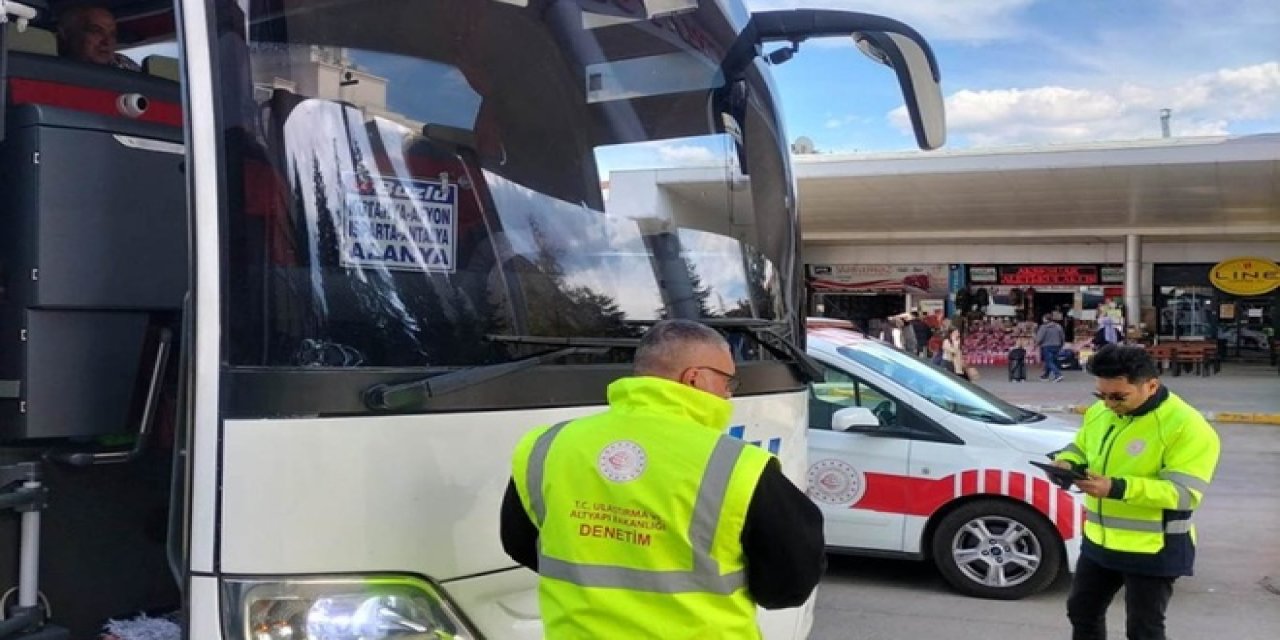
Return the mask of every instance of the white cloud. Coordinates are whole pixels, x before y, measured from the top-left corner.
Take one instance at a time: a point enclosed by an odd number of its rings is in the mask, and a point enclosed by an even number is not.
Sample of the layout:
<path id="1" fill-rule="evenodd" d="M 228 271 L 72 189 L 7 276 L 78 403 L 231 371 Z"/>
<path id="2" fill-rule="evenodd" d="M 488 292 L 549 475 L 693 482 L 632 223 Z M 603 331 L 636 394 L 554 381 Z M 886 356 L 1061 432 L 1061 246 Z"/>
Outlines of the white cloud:
<path id="1" fill-rule="evenodd" d="M 931 41 L 986 42 L 1007 39 L 1020 39 L 1026 36 L 1027 30 L 1021 19 L 1021 12 L 1037 0 L 913 0 L 909 2 L 898 0 L 745 0 L 752 11 L 802 8 L 846 10 L 880 15 L 904 22 L 916 29 Z"/>
<path id="2" fill-rule="evenodd" d="M 1202 73 L 1216 68 L 1241 66 L 1273 58 L 1279 50 L 1275 35 L 1280 27 L 1280 11 L 1273 0 L 1232 0 L 1228 2 L 1207 2 L 1203 0 L 1144 0 L 1133 3 L 1143 8 L 1140 19 L 1119 20 L 1114 17 L 1129 3 L 1101 3 L 1094 9 L 1081 9 L 1080 29 L 1061 30 L 1050 24 L 1037 24 L 1034 39 L 1053 55 L 1086 75 L 1112 77 L 1146 78 L 1149 83 L 1173 83 L 1188 72 Z"/>
<path id="3" fill-rule="evenodd" d="M 663 161 L 671 165 L 682 166 L 702 166 L 718 164 L 714 153 L 706 147 L 690 145 L 661 145 L 656 149 Z"/>
<path id="4" fill-rule="evenodd" d="M 828 129 L 836 129 L 841 128 L 847 125 L 856 123 L 861 120 L 858 116 L 852 115 L 845 116 L 839 117 L 834 116 L 828 117 L 823 126 Z"/>
<path id="5" fill-rule="evenodd" d="M 1159 109 L 1173 109 L 1172 130 L 1178 136 L 1231 134 L 1233 125 L 1243 121 L 1273 118 L 1280 112 L 1280 63 L 1275 61 L 1192 76 L 1165 86 L 1122 84 L 1108 88 L 1076 88 L 1045 86 L 1024 89 L 962 90 L 949 95 L 946 102 L 950 140 L 964 139 L 972 146 L 998 146 L 1018 144 L 1149 138 L 1160 136 Z M 906 133 L 911 130 L 904 107 L 899 107 L 888 114 L 892 124 Z"/>

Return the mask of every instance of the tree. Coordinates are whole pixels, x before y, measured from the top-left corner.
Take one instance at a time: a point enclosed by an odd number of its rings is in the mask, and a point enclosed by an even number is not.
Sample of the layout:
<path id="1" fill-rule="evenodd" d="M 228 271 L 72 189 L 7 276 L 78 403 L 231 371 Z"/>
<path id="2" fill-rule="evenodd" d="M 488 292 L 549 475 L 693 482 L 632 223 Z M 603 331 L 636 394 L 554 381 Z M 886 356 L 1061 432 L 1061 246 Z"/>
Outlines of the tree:
<path id="1" fill-rule="evenodd" d="M 535 222 L 532 226 L 532 234 L 537 251 L 532 261 L 517 266 L 518 282 L 528 306 L 527 310 L 529 331 L 535 335 L 562 336 L 629 336 L 631 331 L 625 324 L 625 314 L 612 297 L 582 285 L 574 286 L 568 284 L 566 274 L 560 260 L 560 252 Z"/>

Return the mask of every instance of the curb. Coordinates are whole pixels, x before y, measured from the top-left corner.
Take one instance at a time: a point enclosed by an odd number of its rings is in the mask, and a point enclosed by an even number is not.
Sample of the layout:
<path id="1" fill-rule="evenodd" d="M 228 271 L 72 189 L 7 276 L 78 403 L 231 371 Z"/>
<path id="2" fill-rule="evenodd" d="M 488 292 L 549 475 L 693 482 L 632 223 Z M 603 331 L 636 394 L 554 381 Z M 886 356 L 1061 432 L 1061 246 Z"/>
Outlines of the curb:
<path id="1" fill-rule="evenodd" d="M 1206 412 L 1205 416 L 1208 420 L 1231 423 L 1256 424 L 1280 426 L 1280 414 L 1228 412 Z"/>
<path id="2" fill-rule="evenodd" d="M 1207 421 L 1216 422 L 1280 426 L 1280 413 L 1221 412 L 1208 411 L 1202 412 Z M 1090 405 L 1019 405 L 1024 408 L 1041 413 L 1066 413 L 1082 415 L 1087 411 Z"/>

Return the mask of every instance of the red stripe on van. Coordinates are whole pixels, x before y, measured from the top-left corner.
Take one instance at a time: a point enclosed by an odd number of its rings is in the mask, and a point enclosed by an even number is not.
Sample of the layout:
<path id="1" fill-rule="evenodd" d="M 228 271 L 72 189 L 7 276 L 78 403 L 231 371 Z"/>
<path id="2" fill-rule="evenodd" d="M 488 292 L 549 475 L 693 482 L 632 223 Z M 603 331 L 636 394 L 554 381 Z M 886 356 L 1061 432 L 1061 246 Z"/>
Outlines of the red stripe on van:
<path id="1" fill-rule="evenodd" d="M 1036 509 L 1047 515 L 1050 513 L 1049 494 L 1051 488 L 1049 482 L 1040 478 L 1036 478 L 1033 482 L 1033 489 L 1032 502 Z"/>
<path id="2" fill-rule="evenodd" d="M 1027 500 L 1026 489 L 1026 475 L 1017 471 L 1009 473 L 1009 497 L 1019 500 Z"/>
<path id="3" fill-rule="evenodd" d="M 988 468 L 985 473 L 984 493 L 998 494 L 1002 494 L 1002 471 Z"/>
<path id="4" fill-rule="evenodd" d="M 1074 498 L 1069 492 L 1059 489 L 1055 489 L 1058 493 L 1057 516 L 1056 526 L 1066 541 L 1075 536 L 1076 520 L 1076 513 L 1079 507 Z"/>

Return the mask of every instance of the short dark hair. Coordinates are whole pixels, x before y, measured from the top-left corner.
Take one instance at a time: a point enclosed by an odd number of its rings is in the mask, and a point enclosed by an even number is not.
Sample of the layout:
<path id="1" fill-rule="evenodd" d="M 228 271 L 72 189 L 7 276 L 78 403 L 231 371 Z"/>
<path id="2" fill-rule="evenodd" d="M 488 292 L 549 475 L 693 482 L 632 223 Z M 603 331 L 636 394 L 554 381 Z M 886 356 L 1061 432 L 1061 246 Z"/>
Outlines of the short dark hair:
<path id="1" fill-rule="evenodd" d="M 696 321 L 681 319 L 671 319 L 657 322 L 642 337 L 634 359 L 634 370 L 639 375 L 673 376 L 678 374 L 677 368 L 689 346 L 699 344 L 728 349 L 728 344 L 725 338 L 715 330 Z"/>
<path id="2" fill-rule="evenodd" d="M 1143 347 L 1112 344 L 1108 344 L 1100 349 L 1089 361 L 1087 367 L 1088 372 L 1096 377 L 1109 379 L 1124 378 L 1131 384 L 1137 384 L 1158 377 L 1159 373 L 1155 362 Z"/>

